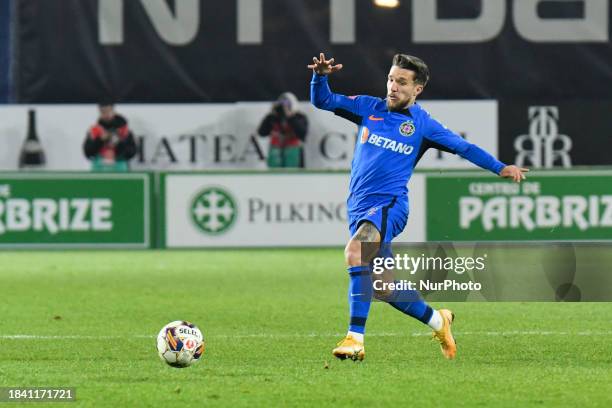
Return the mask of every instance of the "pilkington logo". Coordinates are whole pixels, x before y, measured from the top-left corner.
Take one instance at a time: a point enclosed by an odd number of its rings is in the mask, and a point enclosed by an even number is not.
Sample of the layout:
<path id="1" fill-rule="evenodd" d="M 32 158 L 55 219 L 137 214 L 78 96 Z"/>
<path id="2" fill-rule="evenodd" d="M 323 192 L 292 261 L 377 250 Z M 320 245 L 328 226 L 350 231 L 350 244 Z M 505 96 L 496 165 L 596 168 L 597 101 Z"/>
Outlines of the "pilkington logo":
<path id="1" fill-rule="evenodd" d="M 191 208 L 191 218 L 197 227 L 203 232 L 207 234 L 218 235 L 226 232 L 235 222 L 237 215 L 237 204 L 229 192 L 217 187 L 209 187 L 199 192 L 192 201 Z"/>

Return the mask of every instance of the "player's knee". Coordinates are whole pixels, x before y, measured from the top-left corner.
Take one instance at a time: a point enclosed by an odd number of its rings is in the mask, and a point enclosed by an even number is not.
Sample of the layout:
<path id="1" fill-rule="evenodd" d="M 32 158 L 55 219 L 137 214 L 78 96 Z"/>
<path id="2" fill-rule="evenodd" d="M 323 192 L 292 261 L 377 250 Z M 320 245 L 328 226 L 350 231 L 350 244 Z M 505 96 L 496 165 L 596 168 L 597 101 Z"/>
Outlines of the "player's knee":
<path id="1" fill-rule="evenodd" d="M 350 267 L 355 266 L 362 266 L 361 253 L 361 242 L 354 240 L 350 240 L 345 248 L 345 260 L 346 264 Z"/>

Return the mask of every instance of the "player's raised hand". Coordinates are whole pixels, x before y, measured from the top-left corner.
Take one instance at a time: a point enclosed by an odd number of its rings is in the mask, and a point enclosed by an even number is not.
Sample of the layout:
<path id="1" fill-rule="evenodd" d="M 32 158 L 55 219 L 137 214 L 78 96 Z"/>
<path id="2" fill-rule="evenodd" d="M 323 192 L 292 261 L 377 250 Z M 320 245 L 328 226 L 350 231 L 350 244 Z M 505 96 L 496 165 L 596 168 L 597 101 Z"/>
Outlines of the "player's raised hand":
<path id="1" fill-rule="evenodd" d="M 321 52 L 319 58 L 313 56 L 313 64 L 308 65 L 307 67 L 315 72 L 320 75 L 327 75 L 339 71 L 343 66 L 342 64 L 338 64 L 334 65 L 334 57 L 326 61 L 324 54 Z"/>
<path id="2" fill-rule="evenodd" d="M 530 170 L 525 168 L 520 168 L 514 165 L 510 165 L 503 168 L 500 173 L 500 177 L 513 179 L 515 182 L 519 183 L 526 178 L 525 173 Z"/>

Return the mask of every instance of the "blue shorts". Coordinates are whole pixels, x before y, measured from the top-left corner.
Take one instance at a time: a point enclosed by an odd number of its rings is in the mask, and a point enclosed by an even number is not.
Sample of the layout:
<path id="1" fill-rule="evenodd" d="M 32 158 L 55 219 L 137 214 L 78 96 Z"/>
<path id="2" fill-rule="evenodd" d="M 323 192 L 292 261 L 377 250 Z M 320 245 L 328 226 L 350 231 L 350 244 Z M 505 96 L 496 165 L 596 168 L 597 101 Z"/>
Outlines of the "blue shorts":
<path id="1" fill-rule="evenodd" d="M 351 208 L 349 207 L 348 211 L 349 229 L 352 237 L 354 235 L 361 224 L 365 221 L 372 223 L 378 230 L 381 236 L 381 241 L 384 243 L 390 242 L 403 231 L 407 222 L 409 210 L 407 197 L 398 196 L 378 196 L 368 203 L 364 210 Z M 361 204 L 359 208 L 365 208 Z"/>

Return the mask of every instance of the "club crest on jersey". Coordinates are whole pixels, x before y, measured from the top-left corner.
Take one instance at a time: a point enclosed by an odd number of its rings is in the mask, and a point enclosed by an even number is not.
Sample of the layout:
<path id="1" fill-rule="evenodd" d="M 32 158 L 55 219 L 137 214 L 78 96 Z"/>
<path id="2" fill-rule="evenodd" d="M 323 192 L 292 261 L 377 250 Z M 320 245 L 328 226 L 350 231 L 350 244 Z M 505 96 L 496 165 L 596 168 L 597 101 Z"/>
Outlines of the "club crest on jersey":
<path id="1" fill-rule="evenodd" d="M 403 122 L 399 127 L 399 132 L 404 136 L 408 137 L 414 134 L 414 133 L 416 129 L 414 124 L 412 120 L 410 120 Z"/>

